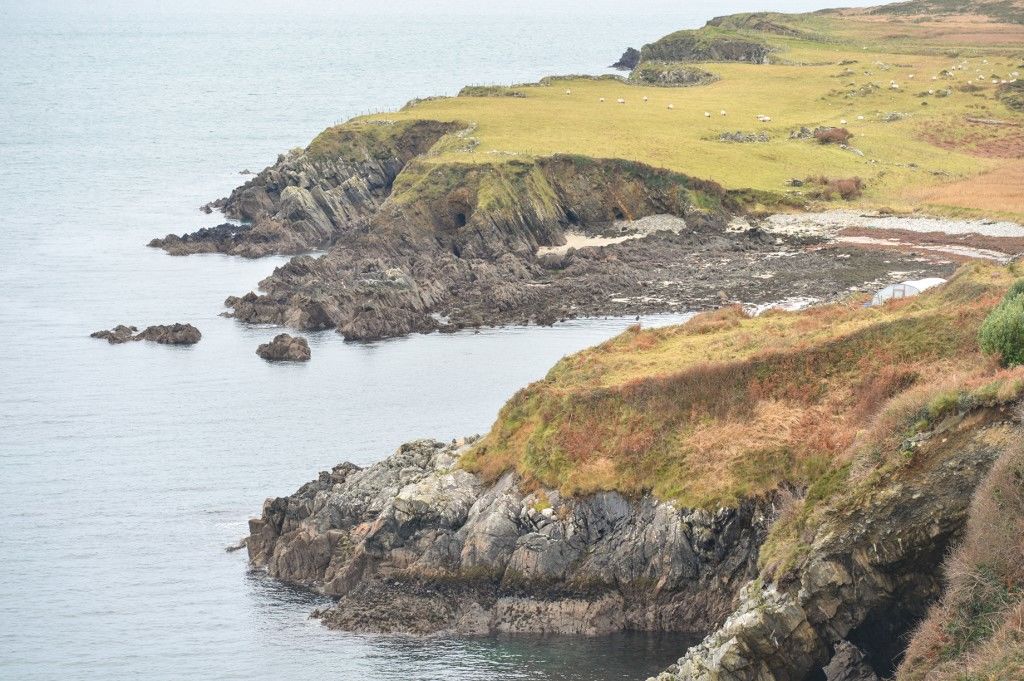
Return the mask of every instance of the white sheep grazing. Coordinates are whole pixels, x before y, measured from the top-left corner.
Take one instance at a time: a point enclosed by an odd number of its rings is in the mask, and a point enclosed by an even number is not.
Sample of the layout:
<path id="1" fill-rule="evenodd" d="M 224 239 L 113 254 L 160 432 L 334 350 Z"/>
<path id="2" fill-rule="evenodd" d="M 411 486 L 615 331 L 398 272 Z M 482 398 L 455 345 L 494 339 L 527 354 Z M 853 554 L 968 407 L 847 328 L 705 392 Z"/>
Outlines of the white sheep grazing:
<path id="1" fill-rule="evenodd" d="M 908 79 L 914 79 L 915 75 L 916 74 L 910 74 L 906 77 L 908 77 Z"/>
<path id="2" fill-rule="evenodd" d="M 938 76 L 932 76 L 931 80 L 932 79 L 934 81 L 938 80 Z"/>
<path id="3" fill-rule="evenodd" d="M 726 115 L 726 111 L 724 109 L 719 111 L 721 116 L 725 116 Z"/>
<path id="4" fill-rule="evenodd" d="M 857 118 L 857 120 L 864 120 L 864 116 L 862 115 L 858 115 Z"/>
<path id="5" fill-rule="evenodd" d="M 674 109 L 674 105 L 670 103 L 670 104 L 667 105 L 667 108 L 670 110 Z"/>
<path id="6" fill-rule="evenodd" d="M 642 99 L 643 102 L 648 102 L 648 98 L 647 96 L 643 96 Z"/>
<path id="7" fill-rule="evenodd" d="M 571 91 L 572 90 L 568 89 L 564 91 L 566 95 L 571 95 Z"/>
<path id="8" fill-rule="evenodd" d="M 624 98 L 618 98 L 617 101 L 617 103 L 621 104 L 625 104 L 626 103 Z"/>
<path id="9" fill-rule="evenodd" d="M 600 97 L 602 98 L 599 98 L 599 102 L 605 102 L 605 98 L 604 97 Z"/>
<path id="10" fill-rule="evenodd" d="M 928 92 L 929 95 L 934 95 L 935 91 L 933 89 L 929 89 Z"/>
<path id="11" fill-rule="evenodd" d="M 711 117 L 711 113 L 706 111 L 704 112 L 704 116 L 709 118 Z"/>
<path id="12" fill-rule="evenodd" d="M 843 125 L 847 124 L 847 120 L 845 119 L 840 119 L 839 123 L 841 124 L 839 125 Z"/>

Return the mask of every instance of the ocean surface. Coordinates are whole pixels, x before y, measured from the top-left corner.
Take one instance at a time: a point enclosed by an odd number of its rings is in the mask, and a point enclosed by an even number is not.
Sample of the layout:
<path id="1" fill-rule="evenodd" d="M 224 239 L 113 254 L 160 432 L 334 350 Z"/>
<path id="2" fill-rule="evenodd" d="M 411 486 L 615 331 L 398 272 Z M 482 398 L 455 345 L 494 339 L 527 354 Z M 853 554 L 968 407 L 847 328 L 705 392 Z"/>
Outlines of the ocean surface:
<path id="1" fill-rule="evenodd" d="M 0 556 L 0 679 L 185 678 L 216 679 L 323 678 L 354 680 L 641 679 L 678 657 L 682 644 L 672 637 L 626 635 L 608 638 L 412 638 L 359 636 L 328 631 L 306 616 L 321 600 L 248 571 L 244 552 L 226 553 L 268 496 L 285 494 L 343 459 L 369 465 L 415 437 L 449 438 L 486 431 L 503 401 L 562 356 L 622 331 L 628 319 L 577 321 L 550 328 L 518 328 L 350 345 L 331 331 L 310 336 L 314 360 L 302 366 L 269 365 L 253 353 L 276 329 L 248 327 L 219 316 L 225 296 L 247 292 L 283 259 L 249 261 L 214 255 L 174 258 L 144 246 L 150 238 L 217 223 L 196 208 L 242 182 L 241 169 L 259 170 L 288 148 L 304 145 L 323 127 L 357 114 L 397 107 L 413 97 L 455 93 L 462 84 L 520 82 L 555 73 L 603 71 L 624 50 L 721 13 L 758 8 L 748 2 L 650 2 L 640 12 L 632 3 L 492 3 L 446 0 L 411 3 L 296 2 L 0 2 L 0 327 L 6 340 L 0 354 Z M 142 325 L 190 321 L 204 332 L 200 344 L 184 349 L 141 343 L 112 347 L 87 335 L 119 323 Z M 811 9 L 816 3 L 791 1 L 778 9 Z"/>

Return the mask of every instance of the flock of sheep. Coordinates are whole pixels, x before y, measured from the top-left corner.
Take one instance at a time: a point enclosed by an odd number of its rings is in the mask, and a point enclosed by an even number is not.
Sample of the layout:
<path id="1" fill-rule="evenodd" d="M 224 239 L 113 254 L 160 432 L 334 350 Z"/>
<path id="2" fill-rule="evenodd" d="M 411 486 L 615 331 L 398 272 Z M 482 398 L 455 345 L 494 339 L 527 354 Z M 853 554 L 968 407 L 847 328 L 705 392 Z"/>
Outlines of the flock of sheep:
<path id="1" fill-rule="evenodd" d="M 1003 84 L 1016 82 L 1019 76 L 1019 72 L 1015 71 L 1010 74 L 1010 80 L 995 78 L 991 78 L 992 84 Z M 755 117 L 762 123 L 767 123 L 772 120 L 770 116 L 759 114 Z M 950 70 L 965 70 L 968 64 L 966 61 L 953 66 Z M 895 80 L 890 80 L 890 89 L 899 90 L 901 85 Z M 985 78 L 979 69 L 976 78 L 982 82 Z M 620 97 L 615 101 L 619 104 L 626 104 L 626 100 Z M 712 112 L 704 111 L 704 117 L 708 118 L 712 117 Z M 572 89 L 565 89 L 565 95 L 572 95 Z M 908 74 L 907 79 L 911 80 L 915 79 L 915 74 Z M 719 113 L 722 117 L 728 114 L 723 108 Z M 670 102 L 666 108 L 673 111 L 674 105 Z M 846 125 L 847 119 L 840 119 L 840 125 Z M 648 97 L 643 95 L 642 99 L 644 103 L 648 102 Z M 856 120 L 864 120 L 864 116 L 858 115 Z M 982 60 L 982 65 L 987 65 L 989 60 Z M 937 75 L 930 78 L 934 81 L 939 80 Z M 599 102 L 604 103 L 606 98 L 600 97 Z M 968 80 L 967 84 L 972 85 L 975 80 Z M 927 94 L 934 94 L 934 90 L 929 89 Z"/>

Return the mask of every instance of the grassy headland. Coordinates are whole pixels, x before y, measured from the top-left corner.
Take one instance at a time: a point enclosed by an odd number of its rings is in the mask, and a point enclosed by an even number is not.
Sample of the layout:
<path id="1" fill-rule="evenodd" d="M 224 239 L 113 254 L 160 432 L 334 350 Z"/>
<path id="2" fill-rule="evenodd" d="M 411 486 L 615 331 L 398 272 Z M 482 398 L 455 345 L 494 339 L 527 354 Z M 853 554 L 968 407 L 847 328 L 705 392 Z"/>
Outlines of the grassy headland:
<path id="1" fill-rule="evenodd" d="M 562 154 L 625 159 L 716 181 L 728 189 L 757 189 L 783 194 L 791 177 L 860 177 L 865 185 L 861 205 L 908 210 L 922 205 L 936 211 L 1024 217 L 1021 192 L 988 190 L 990 186 L 1017 187 L 1024 179 L 1024 112 L 1014 109 L 1005 89 L 1024 69 L 1024 11 L 1013 3 L 916 2 L 863 10 L 833 10 L 800 15 L 744 14 L 716 19 L 700 30 L 678 32 L 646 46 L 634 76 L 677 66 L 713 75 L 685 88 L 643 84 L 644 78 L 550 78 L 533 85 L 468 87 L 462 96 L 420 100 L 395 113 L 363 117 L 324 132 L 310 148 L 342 148 L 351 129 L 372 130 L 378 137 L 391 121 L 401 128 L 418 119 L 458 123 L 461 130 L 438 143 L 425 160 L 434 163 L 492 164 Z M 794 129 L 839 126 L 853 134 L 847 149 L 811 138 L 791 139 Z M 720 140 L 723 132 L 767 133 L 768 141 L 737 143 Z"/>
<path id="2" fill-rule="evenodd" d="M 882 465 L 901 448 L 901 442 L 956 408 L 960 394 L 996 400 L 1022 391 L 1024 371 L 1002 369 L 979 349 L 978 329 L 1015 277 L 1006 267 L 967 265 L 944 287 L 918 297 L 866 309 L 859 299 L 797 313 L 773 312 L 751 319 L 736 307 L 705 314 L 679 326 L 653 330 L 632 329 L 610 341 L 561 360 L 544 379 L 520 391 L 503 409 L 491 432 L 466 459 L 466 465 L 492 479 L 514 468 L 526 481 L 574 494 L 613 489 L 634 495 L 646 490 L 688 506 L 715 507 L 776 489 L 781 485 L 834 484 L 856 458 Z"/>

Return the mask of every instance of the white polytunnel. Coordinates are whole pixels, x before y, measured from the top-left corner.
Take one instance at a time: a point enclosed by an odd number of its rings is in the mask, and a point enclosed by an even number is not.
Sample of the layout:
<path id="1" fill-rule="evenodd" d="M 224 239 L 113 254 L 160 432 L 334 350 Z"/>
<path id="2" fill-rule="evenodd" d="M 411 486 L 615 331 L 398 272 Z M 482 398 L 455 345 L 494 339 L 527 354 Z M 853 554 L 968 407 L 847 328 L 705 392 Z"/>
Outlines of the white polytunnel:
<path id="1" fill-rule="evenodd" d="M 918 280 L 914 280 L 902 282 L 890 285 L 882 289 L 875 293 L 870 303 L 871 306 L 876 306 L 884 303 L 889 300 L 909 297 L 917 295 L 930 288 L 946 283 L 946 279 L 935 277 L 931 277 Z"/>

